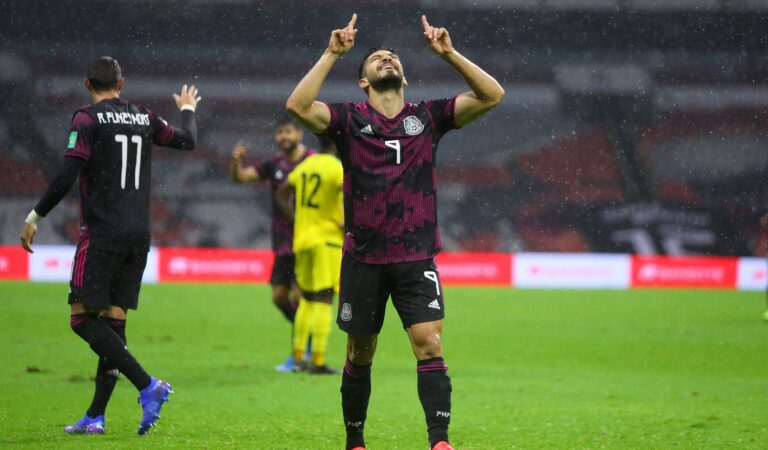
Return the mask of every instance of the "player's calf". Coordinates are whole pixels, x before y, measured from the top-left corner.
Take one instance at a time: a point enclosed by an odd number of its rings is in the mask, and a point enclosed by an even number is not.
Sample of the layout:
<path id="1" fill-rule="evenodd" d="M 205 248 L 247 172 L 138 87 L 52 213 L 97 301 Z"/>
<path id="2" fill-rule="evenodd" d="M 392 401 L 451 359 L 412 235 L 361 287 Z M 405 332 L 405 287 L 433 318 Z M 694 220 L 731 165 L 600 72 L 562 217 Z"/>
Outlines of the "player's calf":
<path id="1" fill-rule="evenodd" d="M 343 415 L 346 432 L 346 449 L 352 449 L 365 446 L 364 433 L 364 428 L 371 389 L 371 364 L 363 365 L 358 365 L 351 363 L 348 358 L 343 372 L 341 390 Z"/>
<path id="2" fill-rule="evenodd" d="M 418 361 L 417 365 L 418 387 L 418 394 L 424 410 L 431 448 L 443 441 L 448 442 L 448 431 L 451 415 L 451 396 L 452 388 L 450 378 L 447 373 L 448 367 L 442 357 L 436 357 Z"/>
<path id="3" fill-rule="evenodd" d="M 413 324 L 408 331 L 414 353 L 417 358 L 418 393 L 425 415 L 431 448 L 437 447 L 442 442 L 448 443 L 448 430 L 451 414 L 451 396 L 452 388 L 450 378 L 447 373 L 448 368 L 442 355 L 441 336 L 442 332 L 442 320 Z"/>

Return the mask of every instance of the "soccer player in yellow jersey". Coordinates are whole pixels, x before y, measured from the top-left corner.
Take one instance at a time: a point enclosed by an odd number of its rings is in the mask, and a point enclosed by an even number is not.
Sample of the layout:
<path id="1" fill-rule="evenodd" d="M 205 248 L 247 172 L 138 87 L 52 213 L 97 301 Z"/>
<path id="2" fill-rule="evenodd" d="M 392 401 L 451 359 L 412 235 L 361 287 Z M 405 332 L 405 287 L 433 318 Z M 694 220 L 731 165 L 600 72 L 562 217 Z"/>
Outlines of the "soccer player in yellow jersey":
<path id="1" fill-rule="evenodd" d="M 322 152 L 308 157 L 291 172 L 286 181 L 277 191 L 276 200 L 279 206 L 294 222 L 294 234 L 293 249 L 296 256 L 295 273 L 301 296 L 295 319 L 293 352 L 295 361 L 295 371 L 307 371 L 312 374 L 331 374 L 339 373 L 326 365 L 326 349 L 331 330 L 333 317 L 332 304 L 334 294 L 338 293 L 343 241 L 343 169 L 334 145 L 321 139 Z M 311 363 L 303 360 L 310 333 L 312 337 Z M 295 208 L 291 204 L 291 195 L 295 197 Z"/>

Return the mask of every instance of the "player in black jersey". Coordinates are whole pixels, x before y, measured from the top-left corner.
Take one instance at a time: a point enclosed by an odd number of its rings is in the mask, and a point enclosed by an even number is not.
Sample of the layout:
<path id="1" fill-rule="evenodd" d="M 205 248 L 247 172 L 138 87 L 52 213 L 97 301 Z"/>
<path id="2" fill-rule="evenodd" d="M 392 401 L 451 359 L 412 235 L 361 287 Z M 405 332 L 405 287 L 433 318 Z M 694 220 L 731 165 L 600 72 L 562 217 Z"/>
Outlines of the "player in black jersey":
<path id="1" fill-rule="evenodd" d="M 43 197 L 26 218 L 21 235 L 22 246 L 29 252 L 40 221 L 61 201 L 79 176 L 81 204 L 81 233 L 73 263 L 70 285 L 71 327 L 99 357 L 95 381 L 95 393 L 91 405 L 81 420 L 65 428 L 65 432 L 76 434 L 102 434 L 104 430 L 104 412 L 120 372 L 139 390 L 143 416 L 137 433 L 146 434 L 159 418 L 158 413 L 172 391 L 170 385 L 149 375 L 127 349 L 125 336 L 126 310 L 137 308 L 139 291 L 150 242 L 149 209 L 152 144 L 191 151 L 195 146 L 197 133 L 194 112 L 200 98 L 195 87 L 183 86 L 180 93 L 173 96 L 181 113 L 182 126 L 176 129 L 151 111 L 119 98 L 124 82 L 118 62 L 111 57 L 100 57 L 89 66 L 85 85 L 94 103 L 77 110 L 73 117 L 62 171 L 51 183 Z"/>

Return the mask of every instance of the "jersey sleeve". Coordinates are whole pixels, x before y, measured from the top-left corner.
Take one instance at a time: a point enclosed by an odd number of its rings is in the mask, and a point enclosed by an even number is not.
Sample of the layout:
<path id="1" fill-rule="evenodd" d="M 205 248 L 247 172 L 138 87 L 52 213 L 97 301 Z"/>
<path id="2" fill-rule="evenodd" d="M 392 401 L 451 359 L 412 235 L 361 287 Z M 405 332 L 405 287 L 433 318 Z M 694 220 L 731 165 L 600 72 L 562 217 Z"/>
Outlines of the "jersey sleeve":
<path id="1" fill-rule="evenodd" d="M 153 142 L 158 145 L 167 145 L 173 139 L 175 132 L 174 126 L 172 126 L 160 116 L 148 110 L 153 131 Z"/>
<path id="2" fill-rule="evenodd" d="M 324 135 L 334 139 L 346 131 L 348 123 L 349 112 L 352 107 L 352 103 L 332 103 L 327 105 L 330 112 L 330 119 L 329 124 L 324 134 Z"/>
<path id="3" fill-rule="evenodd" d="M 65 156 L 76 157 L 85 161 L 89 161 L 92 151 L 95 138 L 94 131 L 96 123 L 93 117 L 89 114 L 83 111 L 79 111 L 73 116 L 69 134 L 67 148 L 65 152 Z"/>
<path id="4" fill-rule="evenodd" d="M 273 158 L 271 158 L 255 163 L 254 166 L 261 180 L 272 180 L 274 177 L 276 164 Z"/>
<path id="5" fill-rule="evenodd" d="M 450 130 L 458 128 L 455 123 L 455 107 L 456 97 L 452 97 L 448 98 L 432 100 L 427 101 L 426 104 L 432 118 L 434 124 L 435 130 L 441 134 L 445 133 Z"/>

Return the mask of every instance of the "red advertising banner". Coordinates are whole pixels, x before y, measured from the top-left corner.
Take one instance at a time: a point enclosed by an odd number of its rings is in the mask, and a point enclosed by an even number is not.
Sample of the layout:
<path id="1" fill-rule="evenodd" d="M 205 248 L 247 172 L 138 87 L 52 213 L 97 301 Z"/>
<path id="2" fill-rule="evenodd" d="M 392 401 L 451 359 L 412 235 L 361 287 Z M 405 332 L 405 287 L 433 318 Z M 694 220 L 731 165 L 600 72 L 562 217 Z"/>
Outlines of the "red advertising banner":
<path id="1" fill-rule="evenodd" d="M 441 283 L 445 285 L 492 285 L 507 286 L 511 285 L 512 255 L 503 253 L 442 253 L 436 258 L 436 262 L 440 276 Z"/>
<path id="2" fill-rule="evenodd" d="M 9 279 L 24 280 L 28 279 L 29 261 L 28 253 L 23 250 L 20 246 L 0 246 L 0 279 Z"/>
<path id="3" fill-rule="evenodd" d="M 670 287 L 703 288 L 736 289 L 738 258 L 694 257 L 642 257 L 634 256 L 632 260 L 632 287 Z"/>
<path id="4" fill-rule="evenodd" d="M 271 251 L 265 250 L 235 249 L 170 248 L 160 248 L 159 253 L 158 273 L 160 282 L 177 281 L 192 281 L 215 282 L 237 281 L 268 282 L 271 273 L 273 257 Z"/>

